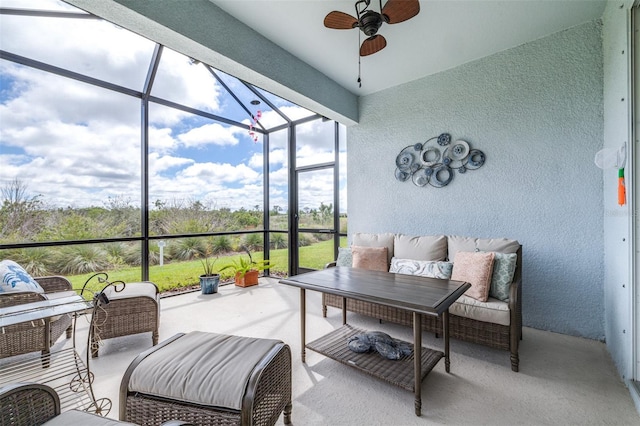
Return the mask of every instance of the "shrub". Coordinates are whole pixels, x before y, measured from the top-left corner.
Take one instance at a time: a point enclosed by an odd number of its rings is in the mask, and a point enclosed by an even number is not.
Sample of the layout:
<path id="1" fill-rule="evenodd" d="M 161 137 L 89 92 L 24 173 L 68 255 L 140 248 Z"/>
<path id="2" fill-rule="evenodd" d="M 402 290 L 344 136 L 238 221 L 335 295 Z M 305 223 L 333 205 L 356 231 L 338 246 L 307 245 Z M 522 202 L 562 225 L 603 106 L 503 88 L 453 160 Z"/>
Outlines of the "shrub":
<path id="1" fill-rule="evenodd" d="M 258 234 L 248 234 L 244 237 L 243 246 L 250 251 L 262 251 L 263 247 L 263 240 L 262 235 Z"/>
<path id="2" fill-rule="evenodd" d="M 168 250 L 172 258 L 179 260 L 193 260 L 203 255 L 206 251 L 206 243 L 203 239 L 191 237 L 175 240 L 174 240 L 168 244 L 169 250 Z"/>
<path id="3" fill-rule="evenodd" d="M 212 248 L 212 252 L 216 254 L 228 252 L 232 250 L 232 243 L 229 237 L 224 235 L 222 236 L 218 236 L 214 237 L 211 244 Z"/>
<path id="4" fill-rule="evenodd" d="M 288 238 L 286 234 L 278 233 L 274 233 L 270 235 L 270 242 L 271 248 L 276 249 L 286 248 L 288 245 Z"/>
<path id="5" fill-rule="evenodd" d="M 81 245 L 79 246 L 72 246 L 66 247 L 59 251 L 55 257 L 55 270 L 64 275 L 71 275 L 103 271 L 109 269 L 110 265 L 107 259 L 107 253 L 101 247 L 93 245 Z"/>

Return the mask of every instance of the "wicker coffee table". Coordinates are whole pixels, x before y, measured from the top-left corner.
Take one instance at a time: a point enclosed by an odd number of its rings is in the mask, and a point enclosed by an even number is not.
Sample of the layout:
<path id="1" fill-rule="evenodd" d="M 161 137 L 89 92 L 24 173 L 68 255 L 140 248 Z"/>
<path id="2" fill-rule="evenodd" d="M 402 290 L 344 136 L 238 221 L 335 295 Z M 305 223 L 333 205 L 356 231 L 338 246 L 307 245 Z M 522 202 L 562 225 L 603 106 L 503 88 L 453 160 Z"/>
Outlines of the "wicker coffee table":
<path id="1" fill-rule="evenodd" d="M 414 392 L 415 398 L 415 415 L 421 416 L 421 382 L 441 358 L 445 358 L 445 370 L 450 373 L 449 344 L 449 307 L 470 287 L 469 283 L 458 281 L 446 280 L 344 267 L 334 267 L 294 276 L 280 281 L 280 283 L 300 288 L 301 324 L 301 359 L 305 362 L 305 347 L 393 384 Z M 376 354 L 360 354 L 349 350 L 346 345 L 348 337 L 363 332 L 347 324 L 346 305 L 347 298 L 371 302 L 408 310 L 413 313 L 413 326 L 414 334 L 413 351 L 411 355 L 395 361 L 385 359 Z M 343 327 L 336 330 L 306 345 L 306 289 L 337 295 L 343 297 Z M 422 347 L 421 315 L 442 316 L 444 343 L 444 352 Z"/>

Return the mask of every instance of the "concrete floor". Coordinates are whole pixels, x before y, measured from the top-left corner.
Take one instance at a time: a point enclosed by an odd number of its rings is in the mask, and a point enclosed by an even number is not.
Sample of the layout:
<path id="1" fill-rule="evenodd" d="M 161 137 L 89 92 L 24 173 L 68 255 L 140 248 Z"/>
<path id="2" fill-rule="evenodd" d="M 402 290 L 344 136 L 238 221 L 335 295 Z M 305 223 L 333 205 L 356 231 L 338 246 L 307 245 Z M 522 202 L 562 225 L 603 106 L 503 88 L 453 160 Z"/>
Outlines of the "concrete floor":
<path id="1" fill-rule="evenodd" d="M 423 425 L 438 424 L 472 425 L 481 424 L 504 425 L 585 425 L 589 424 L 640 425 L 640 418 L 627 389 L 617 373 L 604 343 L 526 328 L 520 350 L 520 373 L 510 371 L 509 353 L 451 339 L 451 374 L 446 373 L 441 361 L 422 383 L 422 417 L 414 416 L 414 394 L 378 380 L 313 352 L 307 350 L 307 364 L 300 361 L 299 290 L 280 284 L 274 279 L 262 279 L 259 286 L 244 289 L 233 286 L 222 286 L 217 294 L 207 295 L 192 293 L 161 299 L 160 342 L 179 332 L 200 331 L 280 339 L 291 346 L 293 357 L 293 424 L 298 425 Z M 100 356 L 90 361 L 90 367 L 95 375 L 94 389 L 96 396 L 110 398 L 114 404 L 109 416 L 117 419 L 119 385 L 124 371 L 137 354 L 151 347 L 150 333 L 107 340 L 100 349 Z M 341 325 L 341 312 L 330 308 L 328 318 L 322 318 L 320 294 L 307 291 L 307 342 Z M 349 315 L 349 322 L 361 328 L 384 331 L 395 337 L 412 341 L 411 328 L 387 324 L 357 315 Z M 80 319 L 77 339 L 81 347 L 86 342 L 87 320 Z M 423 346 L 442 348 L 442 341 L 424 332 Z M 70 341 L 60 341 L 56 346 L 68 346 Z M 83 360 L 87 349 L 81 348 Z"/>

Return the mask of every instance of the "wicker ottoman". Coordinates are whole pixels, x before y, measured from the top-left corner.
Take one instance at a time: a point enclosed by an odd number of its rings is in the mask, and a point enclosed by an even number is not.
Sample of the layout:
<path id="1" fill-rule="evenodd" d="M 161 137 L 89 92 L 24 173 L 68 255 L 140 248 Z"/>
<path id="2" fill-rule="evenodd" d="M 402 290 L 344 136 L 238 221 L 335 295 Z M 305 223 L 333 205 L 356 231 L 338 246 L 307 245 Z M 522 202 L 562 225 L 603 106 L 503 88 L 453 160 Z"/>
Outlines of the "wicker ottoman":
<path id="1" fill-rule="evenodd" d="M 199 425 L 274 425 L 284 410 L 284 424 L 290 424 L 291 408 L 291 354 L 289 346 L 278 340 L 252 338 L 200 332 L 193 332 L 185 334 L 178 334 L 141 354 L 130 364 L 122 379 L 120 390 L 120 420 L 146 425 L 159 425 L 169 420 L 174 419 Z"/>

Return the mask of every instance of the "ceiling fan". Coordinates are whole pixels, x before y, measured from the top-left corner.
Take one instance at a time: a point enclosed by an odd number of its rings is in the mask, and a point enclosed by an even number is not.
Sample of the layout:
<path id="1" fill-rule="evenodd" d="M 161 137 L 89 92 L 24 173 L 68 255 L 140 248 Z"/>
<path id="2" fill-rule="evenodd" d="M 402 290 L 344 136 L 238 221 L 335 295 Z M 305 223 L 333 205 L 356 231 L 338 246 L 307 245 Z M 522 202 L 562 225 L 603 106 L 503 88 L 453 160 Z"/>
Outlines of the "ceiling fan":
<path id="1" fill-rule="evenodd" d="M 379 0 L 379 12 L 369 8 L 371 0 L 357 0 L 355 4 L 356 17 L 340 11 L 332 11 L 325 17 L 324 22 L 325 27 L 332 29 L 348 29 L 359 28 L 367 37 L 362 43 L 360 47 L 360 56 L 367 56 L 382 50 L 387 44 L 386 39 L 381 35 L 377 33 L 383 23 L 393 24 L 405 21 L 415 16 L 420 12 L 419 0 L 388 0 L 383 8 L 381 0 Z"/>

